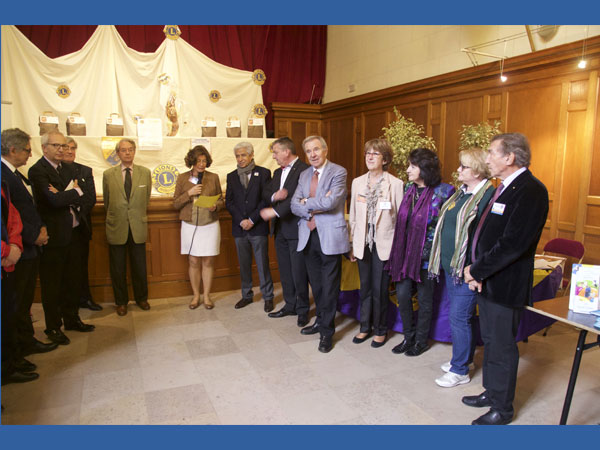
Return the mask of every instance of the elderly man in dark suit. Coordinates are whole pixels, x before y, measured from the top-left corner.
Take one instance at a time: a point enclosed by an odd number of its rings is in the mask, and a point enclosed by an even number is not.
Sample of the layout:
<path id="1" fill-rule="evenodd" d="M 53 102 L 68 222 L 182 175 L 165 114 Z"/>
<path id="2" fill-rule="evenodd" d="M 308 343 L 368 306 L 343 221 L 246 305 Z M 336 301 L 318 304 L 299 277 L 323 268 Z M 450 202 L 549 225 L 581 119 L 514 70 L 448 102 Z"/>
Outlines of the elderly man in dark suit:
<path id="1" fill-rule="evenodd" d="M 341 255 L 349 252 L 350 248 L 348 230 L 345 219 L 344 206 L 347 193 L 347 173 L 346 169 L 328 160 L 328 146 L 321 136 L 309 136 L 303 142 L 303 147 L 309 162 L 312 167 L 302 172 L 291 203 L 292 212 L 300 218 L 298 226 L 298 250 L 303 252 L 317 311 L 317 317 L 313 325 L 302 329 L 301 334 L 313 334 L 320 333 L 319 351 L 327 354 L 333 347 L 332 339 L 335 332 L 334 322 L 341 281 Z"/>
<path id="2" fill-rule="evenodd" d="M 7 183 L 11 194 L 11 201 L 20 214 L 23 225 L 22 235 L 23 247 L 23 253 L 15 266 L 14 281 L 17 303 L 15 315 L 17 340 L 18 348 L 15 353 L 20 357 L 36 353 L 43 353 L 56 349 L 58 345 L 54 343 L 43 343 L 35 338 L 30 312 L 34 297 L 36 281 L 38 274 L 41 249 L 48 241 L 47 229 L 37 211 L 30 182 L 18 169 L 26 164 L 31 155 L 30 135 L 17 128 L 4 130 L 1 137 L 2 149 L 2 180 Z"/>
<path id="3" fill-rule="evenodd" d="M 492 140 L 486 161 L 493 176 L 502 181 L 483 213 L 471 239 L 472 264 L 465 268 L 465 281 L 469 283 L 470 288 L 479 292 L 477 300 L 479 311 L 481 334 L 484 344 L 483 382 L 484 392 L 477 396 L 464 396 L 462 402 L 474 407 L 490 407 L 490 411 L 473 421 L 473 425 L 493 425 L 510 423 L 514 415 L 513 402 L 516 386 L 519 355 L 515 337 L 524 307 L 531 303 L 531 296 L 535 252 L 547 217 L 549 205 L 547 188 L 528 170 L 531 157 L 530 147 L 526 137 L 519 133 L 508 133 L 495 136 Z"/>
<path id="4" fill-rule="evenodd" d="M 81 288 L 79 300 L 79 306 L 85 308 L 96 311 L 103 310 L 102 306 L 96 303 L 92 298 L 89 285 L 88 263 L 89 255 L 89 243 L 92 236 L 91 211 L 96 203 L 96 193 L 92 169 L 89 167 L 75 162 L 77 150 L 77 142 L 71 137 L 67 137 L 66 140 L 68 147 L 64 152 L 63 161 L 69 164 L 73 167 L 78 183 L 84 194 L 82 198 L 79 213 L 81 218 L 81 222 L 83 237 L 81 252 Z"/>
<path id="5" fill-rule="evenodd" d="M 273 157 L 281 167 L 274 171 L 273 178 L 266 188 L 263 194 L 263 199 L 270 206 L 261 210 L 261 216 L 265 221 L 273 220 L 273 230 L 275 237 L 275 244 L 285 305 L 278 311 L 269 313 L 269 317 L 278 318 L 290 315 L 298 315 L 297 323 L 300 328 L 308 325 L 309 298 L 307 273 L 303 253 L 297 251 L 298 241 L 298 224 L 299 218 L 291 212 L 291 198 L 297 187 L 300 174 L 310 166 L 298 158 L 293 141 L 287 137 L 282 137 L 273 142 L 272 147 Z"/>
<path id="6" fill-rule="evenodd" d="M 235 308 L 239 309 L 253 303 L 252 278 L 252 252 L 256 262 L 260 283 L 260 288 L 264 301 L 264 312 L 271 312 L 273 308 L 273 284 L 269 267 L 268 248 L 268 223 L 262 220 L 259 212 L 267 205 L 263 198 L 263 192 L 271 177 L 270 170 L 255 165 L 254 158 L 254 150 L 252 144 L 248 142 L 240 142 L 233 148 L 237 163 L 237 169 L 227 175 L 226 206 L 232 217 L 232 232 L 236 245 L 240 268 L 242 298 L 236 303 Z"/>
<path id="7" fill-rule="evenodd" d="M 64 324 L 65 330 L 84 332 L 94 331 L 95 326 L 81 322 L 78 311 L 80 280 L 79 271 L 73 271 L 73 267 L 79 267 L 81 263 L 81 248 L 83 236 L 79 208 L 81 204 L 83 193 L 73 169 L 67 164 L 63 164 L 63 153 L 67 146 L 65 136 L 56 130 L 42 136 L 41 140 L 43 155 L 29 170 L 29 175 L 33 188 L 34 197 L 40 214 L 48 229 L 49 240 L 42 254 L 40 264 L 40 277 L 42 300 L 46 324 L 45 332 L 50 340 L 60 345 L 68 345 L 70 341 L 60 328 Z"/>

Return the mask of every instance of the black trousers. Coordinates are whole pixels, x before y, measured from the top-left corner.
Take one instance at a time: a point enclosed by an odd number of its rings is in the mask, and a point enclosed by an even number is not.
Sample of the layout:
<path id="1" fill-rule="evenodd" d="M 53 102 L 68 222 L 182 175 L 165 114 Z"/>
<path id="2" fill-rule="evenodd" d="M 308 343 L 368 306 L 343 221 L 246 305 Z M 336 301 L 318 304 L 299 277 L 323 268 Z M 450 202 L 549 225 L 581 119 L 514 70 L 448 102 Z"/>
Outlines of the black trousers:
<path id="1" fill-rule="evenodd" d="M 510 307 L 496 303 L 478 294 L 477 301 L 479 308 L 479 315 L 481 335 L 484 345 L 483 376 L 483 386 L 492 401 L 492 408 L 505 417 L 512 417 L 514 413 L 512 402 L 513 403 L 516 387 L 519 353 L 516 341 L 516 336 L 523 309 Z"/>
<path id="2" fill-rule="evenodd" d="M 129 230 L 128 241 L 122 245 L 109 245 L 109 258 L 110 272 L 116 305 L 127 305 L 128 301 L 127 281 L 126 276 L 127 270 L 126 257 L 129 255 L 132 282 L 134 297 L 136 303 L 147 301 L 148 297 L 147 272 L 146 269 L 146 252 L 145 243 L 135 244 L 131 231 Z"/>
<path id="3" fill-rule="evenodd" d="M 67 246 L 55 247 L 45 247 L 41 257 L 39 270 L 42 302 L 47 330 L 59 329 L 65 323 L 74 323 L 78 318 L 80 282 L 81 245 L 83 237 L 79 226 L 72 230 L 71 242 Z"/>
<path id="4" fill-rule="evenodd" d="M 380 260 L 377 251 L 376 244 L 373 244 L 373 250 L 371 251 L 368 246 L 365 247 L 362 259 L 357 259 L 360 281 L 360 333 L 368 333 L 373 329 L 376 336 L 384 336 L 387 332 L 387 315 L 389 299 L 389 290 L 390 276 L 388 272 L 383 269 L 385 262 Z"/>
<path id="5" fill-rule="evenodd" d="M 319 237 L 316 229 L 311 232 L 309 240 L 303 251 L 309 280 L 312 288 L 316 308 L 317 316 L 316 320 L 319 325 L 319 330 L 322 337 L 332 337 L 335 332 L 335 318 L 337 302 L 339 297 L 341 277 L 341 255 L 327 255 L 322 252 Z"/>
<path id="6" fill-rule="evenodd" d="M 90 241 L 87 239 L 83 239 L 81 247 L 81 281 L 80 300 L 92 300 L 92 297 L 89 284 L 89 262 L 88 264 L 89 256 L 89 251 Z"/>
<path id="7" fill-rule="evenodd" d="M 20 351 L 29 346 L 34 344 L 34 329 L 31 318 L 30 311 L 33 303 L 36 283 L 40 262 L 40 256 L 34 258 L 25 260 L 22 259 L 18 261 L 15 267 L 15 283 L 16 299 L 17 303 L 15 315 L 15 330 L 17 343 Z"/>
<path id="8" fill-rule="evenodd" d="M 287 311 L 294 312 L 300 315 L 307 315 L 309 310 L 308 277 L 303 252 L 297 252 L 298 239 L 286 239 L 280 231 L 275 236 L 275 244 L 282 288 L 285 305 L 283 309 Z"/>
<path id="9" fill-rule="evenodd" d="M 2 269 L 1 296 L 1 340 L 1 376 L 4 377 L 10 375 L 15 372 L 14 364 L 14 360 L 16 356 L 16 345 L 14 328 L 15 324 L 16 296 L 14 283 L 15 279 L 14 272 L 6 272 Z"/>
<path id="10" fill-rule="evenodd" d="M 409 278 L 396 282 L 396 292 L 403 328 L 404 338 L 410 342 L 415 341 L 422 344 L 426 344 L 429 336 L 433 309 L 433 293 L 435 284 L 434 280 L 428 278 L 428 271 L 421 268 L 420 273 L 421 282 L 416 282 Z M 417 323 L 415 324 L 412 300 L 412 297 L 415 291 L 417 292 L 419 309 L 418 308 Z"/>

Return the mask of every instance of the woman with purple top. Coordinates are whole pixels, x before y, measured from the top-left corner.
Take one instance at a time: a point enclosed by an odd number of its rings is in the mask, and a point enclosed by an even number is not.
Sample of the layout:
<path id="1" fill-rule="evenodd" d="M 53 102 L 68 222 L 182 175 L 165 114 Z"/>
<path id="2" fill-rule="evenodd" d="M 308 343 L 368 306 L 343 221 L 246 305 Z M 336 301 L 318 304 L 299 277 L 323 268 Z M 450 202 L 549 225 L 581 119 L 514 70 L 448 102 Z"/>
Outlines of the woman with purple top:
<path id="1" fill-rule="evenodd" d="M 441 182 L 441 173 L 439 159 L 433 151 L 423 148 L 417 148 L 409 154 L 408 180 L 396 223 L 391 253 L 386 268 L 390 273 L 392 281 L 396 283 L 396 293 L 399 310 L 403 326 L 404 340 L 392 349 L 392 353 L 399 354 L 404 353 L 408 356 L 417 356 L 429 349 L 428 340 L 433 309 L 433 292 L 436 281 L 428 278 L 428 264 L 435 229 L 442 204 L 456 191 L 453 186 Z M 415 325 L 412 303 L 412 297 L 415 290 L 417 291 L 419 307 L 417 323 Z"/>

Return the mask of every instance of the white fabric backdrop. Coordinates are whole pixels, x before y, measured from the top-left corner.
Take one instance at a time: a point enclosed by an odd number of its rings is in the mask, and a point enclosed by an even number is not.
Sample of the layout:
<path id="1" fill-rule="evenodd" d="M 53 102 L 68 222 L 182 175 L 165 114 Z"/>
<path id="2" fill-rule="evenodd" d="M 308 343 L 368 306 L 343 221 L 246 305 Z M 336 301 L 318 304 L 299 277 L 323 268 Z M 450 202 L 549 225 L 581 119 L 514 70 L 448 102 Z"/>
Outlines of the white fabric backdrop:
<path id="1" fill-rule="evenodd" d="M 1 76 L 2 101 L 11 102 L 11 123 L 34 136 L 39 135 L 38 118 L 43 111 L 52 110 L 59 118 L 59 130 L 66 133 L 65 121 L 70 112 L 78 112 L 87 119 L 87 136 L 105 136 L 107 116 L 115 112 L 123 116 L 126 136 L 137 135 L 133 115 L 140 114 L 144 117 L 162 119 L 164 136 L 168 131 L 165 105 L 170 93 L 175 93 L 180 127 L 177 136 L 201 136 L 201 120 L 211 115 L 217 122 L 217 137 L 226 137 L 225 122 L 229 117 L 236 116 L 241 120 L 242 136 L 247 136 L 247 119 L 251 116 L 253 105 L 262 104 L 262 89 L 252 81 L 252 73 L 224 66 L 210 59 L 182 39 L 172 40 L 166 38 L 154 53 L 142 53 L 128 48 L 114 26 L 99 26 L 81 50 L 53 59 L 46 56 L 15 27 L 2 25 Z M 67 85 L 72 93 L 66 98 L 59 97 L 55 90 L 62 84 Z M 211 90 L 218 90 L 223 98 L 214 104 L 208 97 Z M 165 85 L 158 81 L 161 74 L 167 74 L 171 81 Z"/>

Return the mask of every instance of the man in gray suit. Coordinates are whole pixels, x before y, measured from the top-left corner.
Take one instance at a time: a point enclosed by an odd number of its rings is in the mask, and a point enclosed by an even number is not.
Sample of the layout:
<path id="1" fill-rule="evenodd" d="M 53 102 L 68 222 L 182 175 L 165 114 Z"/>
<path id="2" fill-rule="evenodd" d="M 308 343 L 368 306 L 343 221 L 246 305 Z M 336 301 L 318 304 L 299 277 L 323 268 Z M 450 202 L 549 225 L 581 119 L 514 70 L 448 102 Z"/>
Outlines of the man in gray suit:
<path id="1" fill-rule="evenodd" d="M 346 178 L 348 173 L 344 168 L 327 160 L 328 149 L 325 140 L 319 136 L 309 136 L 303 142 L 303 148 L 312 167 L 301 173 L 291 204 L 292 212 L 300 218 L 298 225 L 298 250 L 303 252 L 318 315 L 313 325 L 302 329 L 301 334 L 311 334 L 320 333 L 319 351 L 326 353 L 332 349 L 332 338 L 335 332 L 334 323 L 337 301 L 339 296 L 341 276 L 341 256 L 350 250 L 347 227 L 344 214 L 344 204 L 347 194 Z"/>

